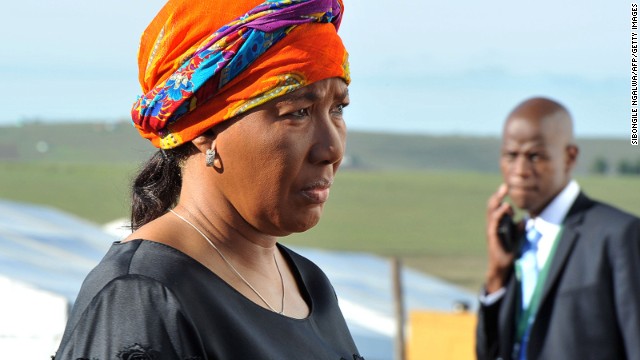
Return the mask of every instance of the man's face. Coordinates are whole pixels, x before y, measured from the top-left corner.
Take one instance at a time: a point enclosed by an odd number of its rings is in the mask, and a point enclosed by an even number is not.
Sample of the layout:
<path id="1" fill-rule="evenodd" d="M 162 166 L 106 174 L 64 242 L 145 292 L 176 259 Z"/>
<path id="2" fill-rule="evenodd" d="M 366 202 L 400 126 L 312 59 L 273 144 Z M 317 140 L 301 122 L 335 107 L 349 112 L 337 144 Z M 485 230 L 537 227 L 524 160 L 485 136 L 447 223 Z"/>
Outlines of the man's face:
<path id="1" fill-rule="evenodd" d="M 528 212 L 533 216 L 537 216 L 565 186 L 569 182 L 575 158 L 574 148 L 565 141 L 566 137 L 559 133 L 558 127 L 553 126 L 553 121 L 539 121 L 516 116 L 509 119 L 504 130 L 500 165 L 504 181 L 508 187 L 508 194 L 515 206 Z"/>

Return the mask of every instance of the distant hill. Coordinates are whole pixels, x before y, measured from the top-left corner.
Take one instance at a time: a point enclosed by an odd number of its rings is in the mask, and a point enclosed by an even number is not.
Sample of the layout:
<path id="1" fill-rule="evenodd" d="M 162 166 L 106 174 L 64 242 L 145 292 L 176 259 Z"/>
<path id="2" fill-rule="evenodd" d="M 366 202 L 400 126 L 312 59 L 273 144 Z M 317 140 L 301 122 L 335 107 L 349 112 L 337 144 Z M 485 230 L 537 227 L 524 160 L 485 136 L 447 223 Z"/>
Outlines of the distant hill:
<path id="1" fill-rule="evenodd" d="M 10 126 L 0 127 L 0 161 L 19 162 L 106 163 L 138 163 L 147 158 L 155 150 L 148 142 L 140 137 L 129 122 L 113 123 L 73 123 L 59 124 L 27 123 L 20 126 Z M 498 172 L 498 159 L 501 139 L 494 137 L 468 137 L 373 133 L 350 131 L 348 137 L 346 166 L 354 169 L 387 170 L 467 170 L 483 172 Z M 640 164 L 640 149 L 630 145 L 626 139 L 597 138 L 577 139 L 581 150 L 577 173 L 587 174 L 598 159 L 608 164 L 611 172 L 623 161 Z"/>
<path id="2" fill-rule="evenodd" d="M 71 123 L 55 124 L 27 123 L 17 127 L 6 127 L 0 128 L 0 161 L 36 162 L 40 161 L 70 163 L 136 163 L 148 157 L 154 150 L 146 140 L 137 135 L 135 128 L 127 121 L 117 123 Z"/>
<path id="3" fill-rule="evenodd" d="M 430 136 L 426 135 L 408 135 L 350 132 L 348 139 L 347 152 L 354 166 L 363 168 L 388 169 L 468 170 L 483 172 L 499 172 L 498 158 L 500 154 L 501 140 L 497 137 Z M 634 164 L 640 164 L 640 148 L 630 145 L 626 138 L 578 138 L 577 142 L 580 149 L 580 154 L 576 170 L 577 174 L 589 174 L 597 160 L 608 164 L 609 172 L 613 173 L 622 161 Z"/>

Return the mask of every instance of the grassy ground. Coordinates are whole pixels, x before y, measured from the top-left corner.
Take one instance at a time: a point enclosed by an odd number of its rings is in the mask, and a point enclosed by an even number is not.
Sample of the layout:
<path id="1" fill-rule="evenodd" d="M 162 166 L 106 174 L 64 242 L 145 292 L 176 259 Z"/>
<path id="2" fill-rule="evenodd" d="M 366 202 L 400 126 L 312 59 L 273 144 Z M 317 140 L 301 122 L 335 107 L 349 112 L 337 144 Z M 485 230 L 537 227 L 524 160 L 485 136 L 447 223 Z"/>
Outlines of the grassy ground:
<path id="1" fill-rule="evenodd" d="M 306 233 L 292 236 L 284 242 L 337 249 L 367 251 L 387 256 L 402 256 L 406 265 L 443 278 L 472 290 L 477 290 L 481 284 L 486 264 L 484 230 L 484 214 L 486 199 L 497 187 L 500 182 L 499 175 L 467 172 L 432 172 L 378 173 L 345 172 L 339 177 L 320 225 Z M 627 177 L 584 177 L 577 180 L 590 196 L 613 204 L 635 214 L 640 214 L 640 192 L 637 178 Z"/>
<path id="2" fill-rule="evenodd" d="M 77 215 L 97 223 L 104 223 L 127 215 L 129 210 L 128 191 L 131 175 L 135 169 L 135 165 L 117 164 L 110 164 L 92 165 L 86 164 L 4 163 L 0 163 L 0 199 L 13 200 L 52 206 Z"/>
<path id="3" fill-rule="evenodd" d="M 498 186 L 501 178 L 496 174 L 450 171 L 399 171 L 389 172 L 343 171 L 338 176 L 320 224 L 310 231 L 283 239 L 284 243 L 322 248 L 370 252 L 386 256 L 401 256 L 405 264 L 414 268 L 443 278 L 476 291 L 481 283 L 485 265 L 484 228 L 484 210 L 486 199 Z M 0 163 L 0 198 L 50 205 L 99 223 L 104 223 L 128 215 L 128 188 L 135 166 L 126 164 L 86 164 Z M 579 181 L 585 191 L 593 197 L 609 202 L 635 214 L 640 214 L 640 197 L 638 178 L 612 177 L 580 177 Z"/>

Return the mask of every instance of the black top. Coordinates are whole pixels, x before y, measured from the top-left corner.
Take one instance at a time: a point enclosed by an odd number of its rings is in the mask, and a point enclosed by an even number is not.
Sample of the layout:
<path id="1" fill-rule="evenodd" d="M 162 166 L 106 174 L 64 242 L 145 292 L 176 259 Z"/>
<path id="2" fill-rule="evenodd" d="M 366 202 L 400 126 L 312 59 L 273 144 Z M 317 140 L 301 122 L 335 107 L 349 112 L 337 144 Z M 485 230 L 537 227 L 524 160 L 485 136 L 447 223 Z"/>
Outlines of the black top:
<path id="1" fill-rule="evenodd" d="M 78 359 L 102 360 L 107 359 L 187 359 L 191 360 L 218 359 L 299 359 L 346 360 L 361 359 L 339 308 L 334 290 L 324 273 L 313 263 L 282 245 L 278 245 L 293 270 L 302 293 L 310 307 L 310 315 L 304 319 L 294 319 L 265 309 L 246 298 L 208 269 L 187 255 L 169 246 L 151 241 L 137 240 L 124 243 L 115 242 L 102 261 L 89 274 L 83 284 L 70 317 L 55 360 Z"/>

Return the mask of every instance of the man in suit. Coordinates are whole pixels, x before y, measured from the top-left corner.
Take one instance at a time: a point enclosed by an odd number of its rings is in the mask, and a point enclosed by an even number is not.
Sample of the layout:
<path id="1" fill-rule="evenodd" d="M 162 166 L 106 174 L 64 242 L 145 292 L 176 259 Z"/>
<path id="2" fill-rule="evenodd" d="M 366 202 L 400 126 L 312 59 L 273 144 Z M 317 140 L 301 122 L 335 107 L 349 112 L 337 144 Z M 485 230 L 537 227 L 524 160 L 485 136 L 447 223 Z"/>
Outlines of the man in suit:
<path id="1" fill-rule="evenodd" d="M 478 359 L 576 360 L 593 359 L 611 360 L 640 359 L 640 219 L 634 216 L 587 197 L 571 175 L 578 156 L 578 148 L 574 142 L 571 116 L 561 104 L 547 98 L 531 98 L 518 105 L 508 116 L 504 126 L 500 165 L 504 183 L 488 200 L 486 216 L 487 228 L 488 266 L 478 319 L 476 346 Z M 518 241 L 509 253 L 501 244 L 498 233 L 499 222 L 505 214 L 513 215 L 513 205 L 525 213 L 523 220 L 517 224 L 513 239 Z M 511 204 L 503 200 L 508 196 Z"/>

